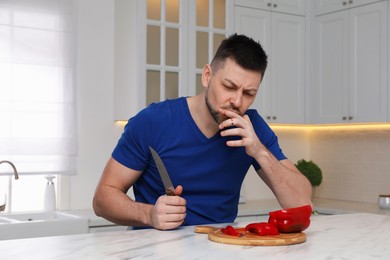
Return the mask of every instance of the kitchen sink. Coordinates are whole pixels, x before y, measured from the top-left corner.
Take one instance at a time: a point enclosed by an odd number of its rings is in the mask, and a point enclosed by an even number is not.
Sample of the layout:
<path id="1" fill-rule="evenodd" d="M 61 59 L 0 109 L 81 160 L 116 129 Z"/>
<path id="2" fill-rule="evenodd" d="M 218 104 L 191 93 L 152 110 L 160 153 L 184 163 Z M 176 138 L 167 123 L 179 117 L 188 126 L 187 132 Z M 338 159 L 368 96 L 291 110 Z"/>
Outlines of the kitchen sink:
<path id="1" fill-rule="evenodd" d="M 69 214 L 56 211 L 52 212 L 39 212 L 19 213 L 15 213 L 7 215 L 4 216 L 6 217 L 14 220 L 21 221 L 39 221 L 56 220 L 60 220 L 73 219 L 78 217 L 70 214 Z"/>
<path id="2" fill-rule="evenodd" d="M 12 221 L 12 219 L 0 217 L 0 224 L 9 223 L 13 222 Z"/>
<path id="3" fill-rule="evenodd" d="M 49 212 L 42 211 L 40 212 L 28 212 L 20 213 L 0 214 L 0 240 L 37 237 L 50 236 L 77 234 L 88 233 L 88 219 L 74 215 L 57 211 Z"/>

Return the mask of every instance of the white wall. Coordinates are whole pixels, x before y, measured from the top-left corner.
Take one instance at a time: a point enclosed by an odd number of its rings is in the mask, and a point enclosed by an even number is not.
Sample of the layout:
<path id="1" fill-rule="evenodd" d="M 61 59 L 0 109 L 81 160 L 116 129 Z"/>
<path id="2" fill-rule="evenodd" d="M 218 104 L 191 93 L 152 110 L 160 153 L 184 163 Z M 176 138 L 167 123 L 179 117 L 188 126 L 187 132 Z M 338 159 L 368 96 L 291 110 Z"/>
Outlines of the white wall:
<path id="1" fill-rule="evenodd" d="M 65 177 L 61 192 L 62 198 L 61 202 L 62 208 L 79 209 L 90 208 L 94 191 L 104 166 L 112 151 L 122 130 L 115 126 L 113 119 L 114 47 L 114 0 L 77 0 L 79 25 L 78 39 L 77 80 L 79 153 L 78 166 L 78 174 L 69 178 L 68 182 Z M 69 194 L 68 202 L 64 196 L 68 190 Z"/>

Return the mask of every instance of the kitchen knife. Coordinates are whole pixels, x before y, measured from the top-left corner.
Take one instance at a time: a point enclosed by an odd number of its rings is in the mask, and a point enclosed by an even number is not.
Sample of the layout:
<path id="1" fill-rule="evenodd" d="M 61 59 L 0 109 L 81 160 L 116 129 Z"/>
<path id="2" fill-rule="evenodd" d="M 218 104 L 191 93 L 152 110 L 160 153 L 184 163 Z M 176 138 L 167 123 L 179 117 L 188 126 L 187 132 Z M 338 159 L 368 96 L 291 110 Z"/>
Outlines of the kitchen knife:
<path id="1" fill-rule="evenodd" d="M 159 173 L 164 185 L 166 193 L 169 196 L 175 196 L 175 190 L 172 183 L 168 173 L 160 157 L 156 151 L 151 147 L 149 145 L 149 148 L 150 150 L 157 167 Z"/>

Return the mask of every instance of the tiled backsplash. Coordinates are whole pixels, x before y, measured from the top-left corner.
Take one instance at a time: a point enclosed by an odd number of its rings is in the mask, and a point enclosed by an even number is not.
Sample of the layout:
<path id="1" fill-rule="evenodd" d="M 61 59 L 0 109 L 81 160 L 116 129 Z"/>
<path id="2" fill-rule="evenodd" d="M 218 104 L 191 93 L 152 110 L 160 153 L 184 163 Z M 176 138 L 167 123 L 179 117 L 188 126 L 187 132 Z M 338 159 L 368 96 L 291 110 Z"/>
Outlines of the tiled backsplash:
<path id="1" fill-rule="evenodd" d="M 361 130 L 341 130 L 317 129 L 310 131 L 310 159 L 317 163 L 321 168 L 323 172 L 323 182 L 315 191 L 315 197 L 364 202 L 376 202 L 379 194 L 390 194 L 390 130 L 383 130 L 379 129 Z"/>

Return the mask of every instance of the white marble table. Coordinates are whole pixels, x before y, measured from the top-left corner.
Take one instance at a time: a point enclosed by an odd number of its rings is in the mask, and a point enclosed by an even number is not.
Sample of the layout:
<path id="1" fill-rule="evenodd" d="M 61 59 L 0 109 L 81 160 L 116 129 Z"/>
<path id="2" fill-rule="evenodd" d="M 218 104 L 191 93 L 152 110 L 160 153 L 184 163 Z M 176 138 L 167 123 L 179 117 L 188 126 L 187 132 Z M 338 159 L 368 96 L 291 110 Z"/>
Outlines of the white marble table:
<path id="1" fill-rule="evenodd" d="M 347 214 L 327 216 L 313 216 L 311 226 L 305 231 L 308 240 L 302 244 L 286 246 L 255 247 L 219 244 L 208 240 L 207 235 L 193 233 L 193 227 L 185 227 L 171 231 L 159 231 L 154 229 L 134 231 L 121 231 L 52 237 L 0 241 L 0 259 L 131 259 L 135 258 L 156 259 L 282 259 L 390 259 L 390 216 L 363 213 L 361 214 Z M 247 223 L 243 222 L 235 225 L 244 227 Z"/>

